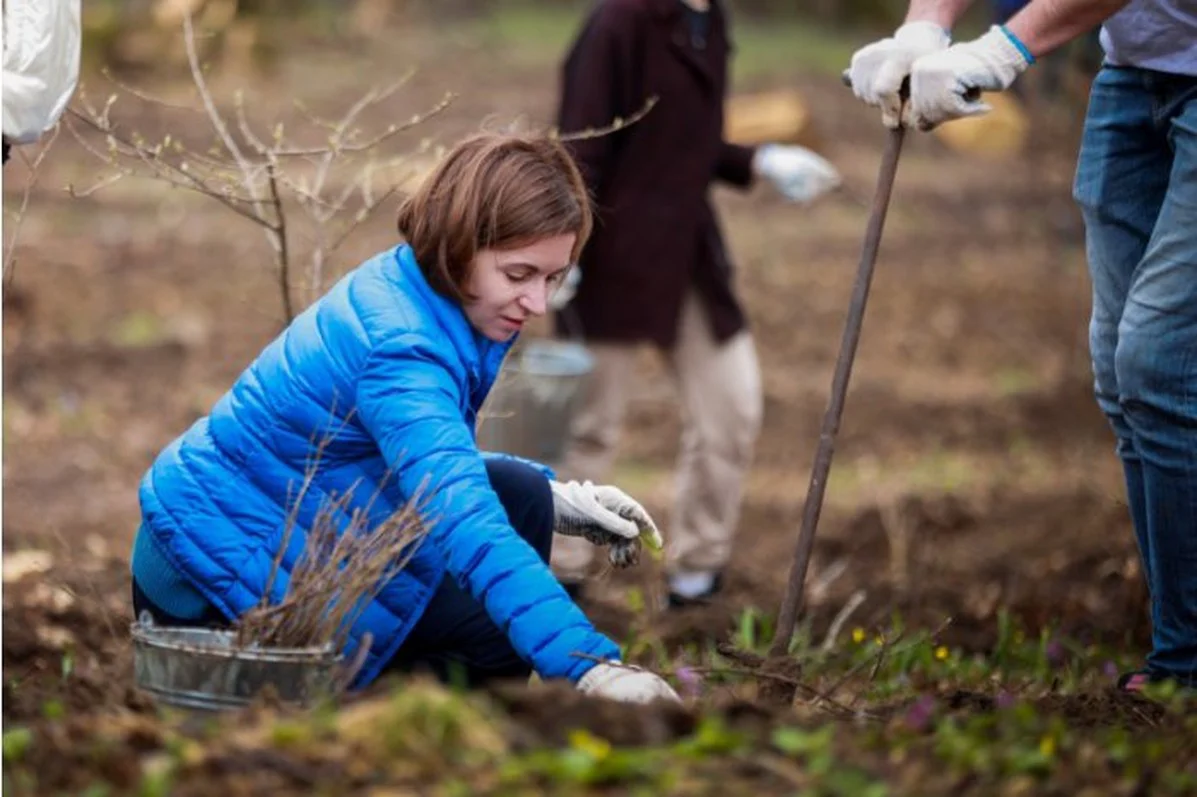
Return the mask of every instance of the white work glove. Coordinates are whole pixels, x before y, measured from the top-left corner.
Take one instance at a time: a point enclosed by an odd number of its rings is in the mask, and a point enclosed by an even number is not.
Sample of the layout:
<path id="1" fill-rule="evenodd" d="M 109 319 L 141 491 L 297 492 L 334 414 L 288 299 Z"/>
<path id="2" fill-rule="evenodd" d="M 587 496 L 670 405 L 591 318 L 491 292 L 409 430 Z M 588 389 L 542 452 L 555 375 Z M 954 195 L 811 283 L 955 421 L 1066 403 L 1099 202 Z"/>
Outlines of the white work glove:
<path id="1" fill-rule="evenodd" d="M 841 182 L 840 174 L 830 162 L 810 150 L 800 146 L 775 144 L 766 144 L 758 148 L 753 157 L 753 169 L 756 174 L 769 180 L 782 195 L 792 202 L 806 203 L 839 186 Z"/>
<path id="2" fill-rule="evenodd" d="M 926 21 L 916 21 L 903 24 L 891 38 L 886 38 L 863 47 L 853 55 L 848 73 L 853 91 L 861 101 L 882 108 L 882 120 L 886 127 L 895 128 L 901 123 L 902 103 L 900 91 L 903 80 L 910 74 L 913 64 L 922 57 L 946 49 L 950 42 L 949 33 L 937 24 Z"/>
<path id="3" fill-rule="evenodd" d="M 561 283 L 555 290 L 547 302 L 552 310 L 559 311 L 565 308 L 573 298 L 581 281 L 581 269 L 575 264 L 567 270 Z"/>
<path id="4" fill-rule="evenodd" d="M 970 42 L 953 45 L 945 50 L 919 58 L 911 69 L 910 99 L 903 113 L 905 126 L 928 130 L 943 122 L 958 118 L 985 114 L 991 107 L 979 99 L 979 92 L 1005 90 L 1034 60 L 1012 36 L 998 26 L 993 26 L 986 34 Z"/>
<path id="5" fill-rule="evenodd" d="M 554 530 L 560 534 L 585 538 L 594 545 L 608 547 L 608 557 L 614 566 L 622 568 L 638 563 L 641 542 L 659 551 L 663 545 L 660 533 L 651 517 L 640 504 L 616 487 L 575 481 L 566 482 L 550 481 L 554 501 L 555 523 Z"/>
<path id="6" fill-rule="evenodd" d="M 628 703 L 647 703 L 662 699 L 680 703 L 681 699 L 672 687 L 661 677 L 651 672 L 635 666 L 614 661 L 598 663 L 583 675 L 576 685 L 577 689 L 585 694 Z"/>

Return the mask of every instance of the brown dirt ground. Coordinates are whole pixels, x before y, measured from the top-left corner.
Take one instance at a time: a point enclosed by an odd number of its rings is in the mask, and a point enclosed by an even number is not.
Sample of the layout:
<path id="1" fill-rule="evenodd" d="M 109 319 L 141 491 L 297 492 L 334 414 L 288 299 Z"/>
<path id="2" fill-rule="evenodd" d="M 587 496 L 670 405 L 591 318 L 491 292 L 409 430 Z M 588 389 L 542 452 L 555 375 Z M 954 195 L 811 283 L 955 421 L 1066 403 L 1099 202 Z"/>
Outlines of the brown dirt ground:
<path id="1" fill-rule="evenodd" d="M 1143 645 L 1146 634 L 1145 604 L 1110 436 L 1091 399 L 1084 341 L 1088 301 L 1078 221 L 1067 196 L 1077 125 L 1052 123 L 1036 130 L 1029 156 L 998 161 L 962 157 L 927 137 L 913 137 L 902 160 L 811 575 L 814 626 L 822 629 L 854 590 L 867 592 L 853 624 L 882 624 L 896 606 L 914 627 L 937 627 L 950 616 L 944 642 L 980 651 L 994 644 L 996 610 L 1004 605 L 1033 632 L 1050 622 L 1085 640 Z M 3 584 L 4 724 L 34 721 L 56 702 L 75 724 L 96 717 L 122 718 L 128 737 L 153 747 L 154 727 L 138 724 L 148 705 L 130 687 L 126 551 L 138 518 L 137 481 L 157 451 L 207 408 L 278 327 L 277 303 L 260 234 L 215 206 L 145 182 L 126 182 L 86 199 L 71 199 L 60 188 L 94 180 L 97 165 L 65 138 L 32 197 L 15 274 L 4 298 L 4 552 L 36 547 L 53 555 L 52 569 Z M 711 608 L 638 618 L 626 607 L 629 583 L 660 593 L 656 569 L 598 579 L 584 604 L 606 631 L 656 633 L 671 644 L 725 637 L 746 606 L 772 612 L 780 599 L 859 248 L 881 141 L 880 129 L 832 80 L 798 74 L 796 82 L 825 114 L 818 123 L 824 150 L 845 172 L 849 192 L 805 210 L 786 206 L 763 188 L 746 195 L 718 192 L 765 372 L 766 418 L 725 594 Z M 426 132 L 446 141 L 487 117 L 547 119 L 553 83 L 543 71 L 493 67 L 484 53 L 462 49 L 460 58 L 433 60 L 386 110 L 404 118 L 453 87 L 462 98 Z M 620 480 L 666 519 L 679 419 L 660 364 L 646 355 L 643 384 L 633 404 Z M 364 62 L 379 70 L 404 67 L 391 48 L 347 55 L 316 82 L 312 62 L 286 63 L 258 89 L 262 115 L 297 93 L 333 105 Z M 531 734 L 552 737 L 573 715 L 554 700 L 510 704 Z M 342 270 L 390 241 L 390 221 L 379 217 L 337 257 Z M 20 194 L 22 167 L 11 163 L 5 175 L 6 207 Z M 636 732 L 674 737 L 689 728 L 685 718 Z M 305 776 L 267 767 L 282 783 Z M 902 538 L 909 541 L 908 556 L 892 555 Z M 232 771 L 261 765 L 227 759 Z"/>

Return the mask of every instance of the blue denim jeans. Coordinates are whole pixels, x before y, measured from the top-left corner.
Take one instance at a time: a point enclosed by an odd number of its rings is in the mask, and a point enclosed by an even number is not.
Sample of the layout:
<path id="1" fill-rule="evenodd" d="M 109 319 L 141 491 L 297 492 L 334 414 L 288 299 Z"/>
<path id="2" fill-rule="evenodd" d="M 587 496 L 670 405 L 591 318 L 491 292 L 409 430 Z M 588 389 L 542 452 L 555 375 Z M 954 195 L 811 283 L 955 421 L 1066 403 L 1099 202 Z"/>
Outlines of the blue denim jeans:
<path id="1" fill-rule="evenodd" d="M 1097 401 L 1113 427 L 1125 473 L 1129 507 L 1150 593 L 1153 647 L 1146 663 L 1153 677 L 1169 677 L 1191 685 L 1197 682 L 1197 78 L 1104 66 L 1093 84 L 1074 188 L 1086 225 L 1087 256 L 1094 290 L 1090 337 Z"/>

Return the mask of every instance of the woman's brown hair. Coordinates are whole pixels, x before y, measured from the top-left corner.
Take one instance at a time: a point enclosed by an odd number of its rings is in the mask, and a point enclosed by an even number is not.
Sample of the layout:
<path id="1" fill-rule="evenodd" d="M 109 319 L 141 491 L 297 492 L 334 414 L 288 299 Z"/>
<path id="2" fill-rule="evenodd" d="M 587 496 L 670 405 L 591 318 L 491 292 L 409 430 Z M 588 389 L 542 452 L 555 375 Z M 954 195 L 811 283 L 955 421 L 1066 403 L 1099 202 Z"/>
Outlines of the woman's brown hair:
<path id="1" fill-rule="evenodd" d="M 397 223 L 399 233 L 412 248 L 416 260 L 429 283 L 441 294 L 465 303 L 470 298 L 466 290 L 474 257 L 482 249 L 507 249 L 558 235 L 577 234 L 572 257 L 575 262 L 592 229 L 591 209 L 585 183 L 574 161 L 559 141 L 544 136 L 492 133 L 481 133 L 464 140 L 449 151 L 422 184 L 400 207 Z"/>

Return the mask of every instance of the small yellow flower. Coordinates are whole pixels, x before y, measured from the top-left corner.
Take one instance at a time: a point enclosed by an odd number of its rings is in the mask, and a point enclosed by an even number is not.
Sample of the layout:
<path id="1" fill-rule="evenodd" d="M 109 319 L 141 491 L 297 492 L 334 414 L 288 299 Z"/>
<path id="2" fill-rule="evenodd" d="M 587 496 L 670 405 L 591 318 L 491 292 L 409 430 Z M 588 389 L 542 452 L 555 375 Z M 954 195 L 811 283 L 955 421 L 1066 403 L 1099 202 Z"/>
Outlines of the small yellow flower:
<path id="1" fill-rule="evenodd" d="M 949 656 L 949 651 L 947 647 L 942 645 L 937 647 L 935 651 L 935 658 L 941 661 L 946 660 Z"/>
<path id="2" fill-rule="evenodd" d="M 853 630 L 852 634 L 852 638 L 855 643 L 859 644 L 863 642 L 865 638 L 865 632 L 862 628 L 858 627 Z"/>
<path id="3" fill-rule="evenodd" d="M 1045 757 L 1051 757 L 1055 751 L 1055 739 L 1051 736 L 1044 736 L 1041 740 L 1039 747 L 1040 753 Z"/>
<path id="4" fill-rule="evenodd" d="M 606 740 L 598 737 L 583 729 L 578 729 L 570 732 L 569 739 L 571 747 L 587 754 L 594 760 L 605 760 L 610 754 L 612 749 L 610 743 Z"/>
<path id="5" fill-rule="evenodd" d="M 877 636 L 874 640 L 876 646 L 880 647 L 885 644 L 885 639 L 881 636 Z"/>

